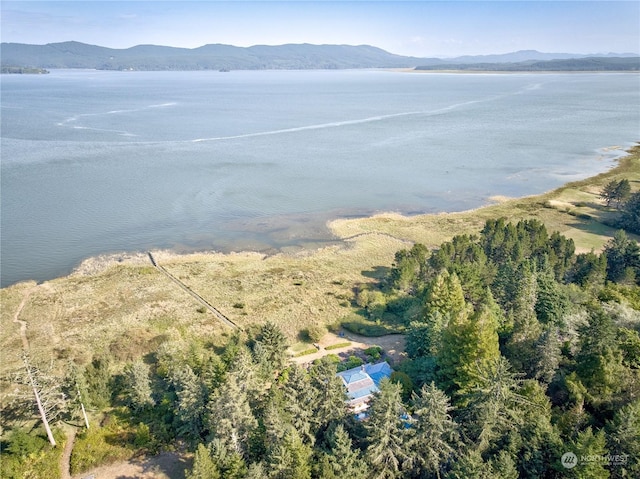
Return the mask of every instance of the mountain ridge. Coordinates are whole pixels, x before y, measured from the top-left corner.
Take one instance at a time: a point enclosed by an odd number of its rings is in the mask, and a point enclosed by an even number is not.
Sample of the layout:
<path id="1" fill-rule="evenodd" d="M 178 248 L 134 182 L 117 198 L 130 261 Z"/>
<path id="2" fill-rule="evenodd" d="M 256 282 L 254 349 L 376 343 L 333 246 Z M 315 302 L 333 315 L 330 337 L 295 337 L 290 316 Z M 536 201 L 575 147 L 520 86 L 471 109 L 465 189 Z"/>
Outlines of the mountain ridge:
<path id="1" fill-rule="evenodd" d="M 633 57 L 638 56 L 630 53 L 593 55 L 562 53 L 546 53 L 533 50 L 524 50 L 502 54 L 467 56 L 451 58 L 421 58 L 394 54 L 377 47 L 369 45 L 308 44 L 258 45 L 246 47 L 215 43 L 193 48 L 188 48 L 146 44 L 137 45 L 123 49 L 116 49 L 74 41 L 43 44 L 4 43 L 0 45 L 2 67 L 23 67 L 52 69 L 61 68 L 84 68 L 108 70 L 206 70 L 255 69 L 337 69 L 360 68 L 412 68 L 423 66 L 492 63 L 514 63 L 526 61 L 543 61 L 595 57 Z"/>

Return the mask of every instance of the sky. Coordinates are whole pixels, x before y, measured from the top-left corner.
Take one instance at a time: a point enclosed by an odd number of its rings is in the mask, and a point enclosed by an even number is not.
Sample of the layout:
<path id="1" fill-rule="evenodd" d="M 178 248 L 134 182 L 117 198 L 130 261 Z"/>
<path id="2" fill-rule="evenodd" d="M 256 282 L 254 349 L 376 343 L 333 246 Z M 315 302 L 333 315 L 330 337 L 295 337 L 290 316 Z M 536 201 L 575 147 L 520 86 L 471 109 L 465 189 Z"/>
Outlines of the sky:
<path id="1" fill-rule="evenodd" d="M 43 44 L 73 40 L 113 48 L 126 48 L 141 44 L 150 44 L 194 48 L 207 44 L 220 43 L 242 46 L 294 43 L 372 45 L 397 54 L 424 57 L 448 57 L 504 53 L 527 49 L 558 53 L 640 53 L 640 1 L 525 1 L 513 0 L 491 1 L 318 1 L 156 1 L 4 1 L 0 3 L 1 42 Z"/>

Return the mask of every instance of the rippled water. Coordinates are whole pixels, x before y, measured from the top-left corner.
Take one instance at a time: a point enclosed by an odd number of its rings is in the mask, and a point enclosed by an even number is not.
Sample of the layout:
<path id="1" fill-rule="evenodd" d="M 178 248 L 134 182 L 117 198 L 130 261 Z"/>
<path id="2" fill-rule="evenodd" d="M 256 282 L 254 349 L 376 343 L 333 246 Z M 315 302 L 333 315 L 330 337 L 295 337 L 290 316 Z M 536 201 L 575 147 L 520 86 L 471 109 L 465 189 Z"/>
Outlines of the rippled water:
<path id="1" fill-rule="evenodd" d="M 55 71 L 48 75 L 2 75 L 1 254 L 1 280 L 3 286 L 25 279 L 43 280 L 67 273 L 83 258 L 105 252 L 145 250 L 153 248 L 238 250 L 274 248 L 329 240 L 324 221 L 333 217 L 368 214 L 386 209 L 408 213 L 464 210 L 485 204 L 492 195 L 517 196 L 538 193 L 609 168 L 616 153 L 602 150 L 613 145 L 626 146 L 640 139 L 640 77 L 635 74 L 418 74 L 376 71 L 142 72 Z"/>

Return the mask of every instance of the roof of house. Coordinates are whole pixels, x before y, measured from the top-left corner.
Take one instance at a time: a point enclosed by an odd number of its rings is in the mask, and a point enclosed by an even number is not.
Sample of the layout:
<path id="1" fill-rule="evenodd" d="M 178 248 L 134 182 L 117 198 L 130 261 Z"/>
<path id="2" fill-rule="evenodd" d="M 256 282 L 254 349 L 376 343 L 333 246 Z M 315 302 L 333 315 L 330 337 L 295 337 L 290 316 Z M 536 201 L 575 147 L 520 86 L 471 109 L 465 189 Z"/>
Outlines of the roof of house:
<path id="1" fill-rule="evenodd" d="M 387 361 L 375 364 L 367 364 L 338 373 L 337 374 L 342 380 L 347 390 L 347 394 L 351 402 L 357 400 L 367 397 L 379 391 L 379 385 L 381 380 L 386 377 L 390 377 L 392 371 Z"/>

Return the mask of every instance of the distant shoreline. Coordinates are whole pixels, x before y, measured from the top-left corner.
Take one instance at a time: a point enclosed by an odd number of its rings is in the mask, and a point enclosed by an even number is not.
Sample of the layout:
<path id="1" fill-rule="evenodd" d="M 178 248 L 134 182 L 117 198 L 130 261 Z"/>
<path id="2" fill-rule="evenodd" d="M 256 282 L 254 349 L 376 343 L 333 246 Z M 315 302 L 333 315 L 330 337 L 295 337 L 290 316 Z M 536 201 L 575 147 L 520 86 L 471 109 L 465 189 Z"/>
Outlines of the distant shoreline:
<path id="1" fill-rule="evenodd" d="M 485 74 L 498 74 L 502 75 L 509 74 L 531 74 L 535 75 L 564 74 L 631 74 L 640 75 L 640 71 L 622 70 L 612 70 L 608 71 L 596 70 L 587 71 L 565 70 L 550 70 L 540 71 L 518 70 L 472 70 L 450 69 L 434 69 L 424 70 L 413 68 L 389 68 L 384 70 L 393 72 L 406 73 L 435 74 Z"/>

